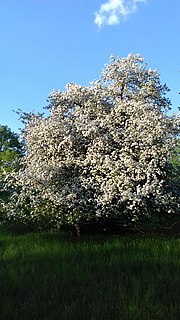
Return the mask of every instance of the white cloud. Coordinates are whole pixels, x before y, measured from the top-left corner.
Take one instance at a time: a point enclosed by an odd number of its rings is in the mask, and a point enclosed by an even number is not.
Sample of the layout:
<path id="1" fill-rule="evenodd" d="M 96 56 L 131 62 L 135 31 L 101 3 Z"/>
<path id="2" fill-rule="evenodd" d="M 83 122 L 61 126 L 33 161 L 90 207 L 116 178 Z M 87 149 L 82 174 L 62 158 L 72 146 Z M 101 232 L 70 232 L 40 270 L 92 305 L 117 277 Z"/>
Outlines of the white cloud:
<path id="1" fill-rule="evenodd" d="M 95 24 L 97 24 L 99 28 L 100 27 L 106 24 L 109 25 L 114 25 L 119 23 L 122 19 L 135 12 L 137 8 L 138 3 L 142 2 L 146 2 L 148 0 L 109 0 L 105 3 L 101 4 L 100 8 L 98 12 L 95 12 Z"/>

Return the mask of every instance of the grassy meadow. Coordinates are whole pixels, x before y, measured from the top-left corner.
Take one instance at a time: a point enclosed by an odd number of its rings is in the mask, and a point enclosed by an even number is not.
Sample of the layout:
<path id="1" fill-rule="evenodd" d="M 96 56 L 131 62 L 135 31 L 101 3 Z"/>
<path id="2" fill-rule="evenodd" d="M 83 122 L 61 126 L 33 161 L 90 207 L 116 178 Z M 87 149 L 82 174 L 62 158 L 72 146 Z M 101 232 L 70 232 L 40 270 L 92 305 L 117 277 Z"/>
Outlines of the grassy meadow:
<path id="1" fill-rule="evenodd" d="M 39 233 L 13 234 L 10 230 L 0 227 L 0 320 L 111 320 L 177 320 L 180 314 L 179 303 L 180 294 L 178 284 L 180 280 L 180 239 L 173 237 L 135 235 L 131 236 L 113 236 L 109 237 L 99 236 L 76 238 L 58 233 L 43 232 Z"/>

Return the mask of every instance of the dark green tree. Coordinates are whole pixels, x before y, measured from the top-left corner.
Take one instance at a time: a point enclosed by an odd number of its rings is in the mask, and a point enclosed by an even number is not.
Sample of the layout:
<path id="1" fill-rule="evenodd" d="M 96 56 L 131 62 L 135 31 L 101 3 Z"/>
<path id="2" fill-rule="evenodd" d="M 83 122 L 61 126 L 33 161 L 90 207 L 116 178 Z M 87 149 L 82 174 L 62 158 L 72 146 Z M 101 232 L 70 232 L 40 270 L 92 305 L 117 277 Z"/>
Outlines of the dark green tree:
<path id="1" fill-rule="evenodd" d="M 173 191 L 176 195 L 180 197 L 180 137 L 177 141 L 177 146 L 176 146 L 172 155 L 171 161 L 172 169 L 172 187 Z"/>
<path id="2" fill-rule="evenodd" d="M 20 140 L 20 138 L 18 134 L 11 131 L 11 130 L 8 126 L 4 125 L 0 125 L 0 194 L 4 199 L 5 193 L 2 191 L 3 187 L 3 175 L 4 171 L 10 172 L 11 171 L 17 168 L 18 159 L 23 155 L 23 144 Z"/>

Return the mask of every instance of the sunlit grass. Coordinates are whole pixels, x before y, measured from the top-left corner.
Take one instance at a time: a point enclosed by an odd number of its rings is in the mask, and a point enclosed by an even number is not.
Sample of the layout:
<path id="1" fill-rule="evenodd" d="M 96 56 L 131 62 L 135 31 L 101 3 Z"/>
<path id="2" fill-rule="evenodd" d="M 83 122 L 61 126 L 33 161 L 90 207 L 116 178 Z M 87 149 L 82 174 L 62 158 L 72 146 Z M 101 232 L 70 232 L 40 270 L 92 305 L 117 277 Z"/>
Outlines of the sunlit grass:
<path id="1" fill-rule="evenodd" d="M 175 238 L 135 236 L 129 237 L 83 237 L 79 239 L 69 237 L 56 233 L 32 233 L 21 235 L 13 235 L 5 230 L 1 230 L 0 235 L 0 320 L 7 320 L 41 320 L 51 320 L 55 319 L 70 320 L 111 320 L 134 320 L 138 319 L 145 320 L 159 319 L 166 320 L 177 320 L 179 315 L 179 289 L 178 284 L 180 279 L 179 272 L 180 268 L 179 239 Z"/>

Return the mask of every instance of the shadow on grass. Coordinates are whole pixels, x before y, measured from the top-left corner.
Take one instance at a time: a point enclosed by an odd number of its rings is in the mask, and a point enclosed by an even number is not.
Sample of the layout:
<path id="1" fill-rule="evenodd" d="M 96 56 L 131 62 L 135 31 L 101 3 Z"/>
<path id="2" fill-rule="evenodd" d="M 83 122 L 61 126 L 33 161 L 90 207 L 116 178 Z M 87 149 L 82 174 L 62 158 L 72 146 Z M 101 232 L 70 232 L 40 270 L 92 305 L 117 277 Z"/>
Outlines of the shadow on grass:
<path id="1" fill-rule="evenodd" d="M 107 238 L 102 236 L 98 237 L 83 237 L 79 239 L 57 233 L 53 234 L 48 233 L 34 234 L 23 235 L 3 237 L 0 258 L 0 288 L 1 292 L 0 303 L 1 320 L 42 320 L 74 320 L 91 320 L 95 319 L 110 320 L 132 320 L 145 319 L 174 320 L 178 319 L 178 299 L 179 295 L 178 284 L 179 267 L 178 262 L 177 240 L 159 239 L 150 239 L 139 237 L 121 237 Z"/>
<path id="2" fill-rule="evenodd" d="M 31 225 L 27 225 L 22 223 L 5 223 L 4 225 L 0 227 L 0 229 L 1 233 L 5 233 L 11 235 L 22 235 L 35 232 L 35 228 Z"/>

